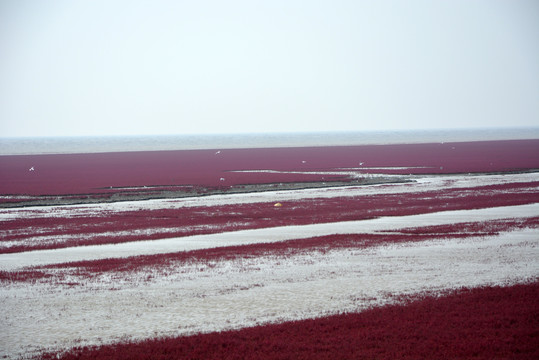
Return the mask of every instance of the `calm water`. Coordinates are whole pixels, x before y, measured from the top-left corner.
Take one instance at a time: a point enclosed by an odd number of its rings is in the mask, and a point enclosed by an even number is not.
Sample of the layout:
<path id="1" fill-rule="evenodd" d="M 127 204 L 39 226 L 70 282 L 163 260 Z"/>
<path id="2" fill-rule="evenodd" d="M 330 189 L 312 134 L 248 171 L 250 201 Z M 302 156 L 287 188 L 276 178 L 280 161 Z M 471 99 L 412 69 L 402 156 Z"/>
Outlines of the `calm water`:
<path id="1" fill-rule="evenodd" d="M 539 128 L 516 128 L 510 129 L 439 130 L 403 131 L 339 132 L 250 134 L 196 135 L 125 136 L 119 137 L 50 137 L 28 138 L 0 138 L 0 155 L 19 154 L 83 153 L 102 152 L 165 150 L 204 149 L 275 147 L 325 146 L 346 145 L 383 144 L 416 143 L 491 140 L 524 139 L 539 139 Z"/>

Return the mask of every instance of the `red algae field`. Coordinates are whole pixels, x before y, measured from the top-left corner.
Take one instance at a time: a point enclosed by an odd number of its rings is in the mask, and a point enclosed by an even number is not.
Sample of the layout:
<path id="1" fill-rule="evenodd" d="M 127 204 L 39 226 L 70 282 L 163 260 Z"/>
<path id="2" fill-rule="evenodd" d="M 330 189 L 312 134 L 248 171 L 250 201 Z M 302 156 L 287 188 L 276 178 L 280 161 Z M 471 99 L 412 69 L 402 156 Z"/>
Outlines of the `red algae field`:
<path id="1" fill-rule="evenodd" d="M 537 359 L 539 353 L 539 140 L 364 146 L 347 147 L 169 151 L 125 153 L 0 156 L 0 250 L 0 328 L 0 358 L 89 359 L 251 359 L 416 358 Z M 135 193 L 145 198 L 119 202 L 126 193 Z M 76 199 L 72 205 L 54 203 L 56 197 Z"/>

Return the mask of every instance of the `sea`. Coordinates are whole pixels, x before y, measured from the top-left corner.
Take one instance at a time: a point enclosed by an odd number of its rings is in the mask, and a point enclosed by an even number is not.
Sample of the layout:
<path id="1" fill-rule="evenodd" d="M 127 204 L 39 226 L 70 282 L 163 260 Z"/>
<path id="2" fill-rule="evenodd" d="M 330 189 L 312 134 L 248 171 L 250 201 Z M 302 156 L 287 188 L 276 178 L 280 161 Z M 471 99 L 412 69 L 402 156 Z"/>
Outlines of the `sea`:
<path id="1" fill-rule="evenodd" d="M 176 135 L 99 136 L 75 137 L 20 137 L 14 138 L 0 137 L 0 155 L 57 154 L 142 151 L 251 148 L 292 147 L 369 145 L 376 144 L 398 144 L 476 141 L 530 139 L 539 139 L 539 127 L 531 128 L 487 128 L 465 129 L 423 130 L 334 132 L 313 132 L 230 134 Z"/>

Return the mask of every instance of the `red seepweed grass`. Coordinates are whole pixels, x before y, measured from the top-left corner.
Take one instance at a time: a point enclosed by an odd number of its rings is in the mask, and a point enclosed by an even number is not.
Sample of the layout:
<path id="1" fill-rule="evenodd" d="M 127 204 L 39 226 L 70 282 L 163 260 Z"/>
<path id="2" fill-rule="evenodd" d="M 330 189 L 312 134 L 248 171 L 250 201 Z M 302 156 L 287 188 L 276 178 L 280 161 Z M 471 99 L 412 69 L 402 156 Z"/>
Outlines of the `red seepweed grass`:
<path id="1" fill-rule="evenodd" d="M 513 183 L 465 188 L 447 189 L 435 191 L 372 195 L 349 197 L 306 199 L 286 202 L 284 206 L 277 209 L 270 203 L 239 204 L 205 207 L 187 207 L 183 208 L 94 213 L 90 216 L 21 218 L 2 222 L 0 246 L 0 253 L 7 253 L 77 246 L 118 243 L 130 241 L 159 239 L 246 229 L 292 225 L 302 225 L 323 222 L 362 220 L 382 216 L 400 216 L 451 210 L 462 210 L 533 203 L 539 201 L 538 182 Z M 32 240 L 37 236 L 48 237 L 53 240 L 45 241 Z M 2 242 L 9 242 L 10 246 L 2 246 Z M 63 235 L 68 235 L 66 239 L 57 238 Z"/>
<path id="2" fill-rule="evenodd" d="M 379 359 L 410 358 L 538 358 L 539 316 L 538 304 L 539 284 L 459 290 L 439 295 L 394 296 L 395 304 L 360 312 L 278 324 L 267 324 L 245 329 L 175 338 L 162 338 L 97 347 L 77 348 L 63 354 L 64 358 L 130 359 L 253 358 L 259 359 L 290 358 L 374 358 Z M 528 171 L 539 168 L 539 140 L 461 143 L 303 148 L 224 150 L 218 154 L 213 150 L 61 155 L 0 156 L 0 194 L 20 196 L 25 194 L 32 195 L 108 198 L 116 194 L 182 189 L 186 191 L 205 192 L 204 188 L 222 188 L 252 184 L 307 181 L 348 180 L 341 175 L 329 175 L 333 170 L 350 169 L 358 174 L 381 173 L 402 174 Z M 264 227 L 366 219 L 381 216 L 399 216 L 447 210 L 460 210 L 535 203 L 539 201 L 536 182 L 431 191 L 292 201 L 275 210 L 272 203 L 240 204 L 204 207 L 95 213 L 87 216 L 40 216 L 3 221 L 0 253 L 165 238 Z M 535 217 L 402 229 L 393 233 L 336 235 L 272 243 L 216 248 L 177 253 L 59 264 L 24 269 L 16 272 L 0 272 L 0 283 L 30 282 L 51 285 L 51 289 L 63 286 L 84 286 L 100 275 L 128 281 L 137 275 L 156 274 L 167 275 L 167 271 L 177 271 L 185 264 L 235 260 L 241 271 L 242 259 L 267 256 L 285 257 L 342 248 L 361 249 L 385 244 L 476 236 L 493 236 L 499 232 L 539 226 L 539 219 Z M 285 173 L 238 172 L 234 170 L 277 170 Z M 44 359 L 56 358 L 57 354 L 43 354 Z M 8 196 L 1 201 L 15 201 Z"/>
<path id="3" fill-rule="evenodd" d="M 0 271 L 0 282 L 30 282 L 44 280 L 54 283 L 63 283 L 67 277 L 72 279 L 77 278 L 80 283 L 107 273 L 122 273 L 128 276 L 132 273 L 151 270 L 165 274 L 170 271 L 174 272 L 174 268 L 186 263 L 206 263 L 227 260 L 237 260 L 262 256 L 287 257 L 312 251 L 325 252 L 341 248 L 363 249 L 376 246 L 409 242 L 417 242 L 437 239 L 478 237 L 496 235 L 501 232 L 527 228 L 537 228 L 539 224 L 539 218 L 495 220 L 482 222 L 472 222 L 447 225 L 407 228 L 388 234 L 347 234 L 323 236 L 272 243 L 264 243 L 236 246 L 221 247 L 165 254 L 146 255 L 123 258 L 114 258 L 98 260 L 89 260 L 41 266 L 15 272 L 5 271 Z"/>
<path id="4" fill-rule="evenodd" d="M 217 154 L 215 150 L 195 150 L 76 154 L 28 155 L 0 156 L 0 194 L 22 195 L 67 195 L 109 193 L 127 191 L 133 187 L 156 186 L 170 186 L 225 187 L 244 184 L 249 184 L 328 180 L 333 176 L 326 174 L 281 174 L 230 172 L 236 170 L 319 171 L 330 171 L 342 168 L 359 168 L 362 173 L 395 173 L 399 174 L 491 172 L 519 171 L 539 168 L 539 139 L 527 140 L 486 141 L 445 143 L 316 147 L 248 149 L 226 149 Z M 377 167 L 402 167 L 405 169 L 371 169 Z M 35 171 L 27 171 L 33 167 Z"/>
<path id="5" fill-rule="evenodd" d="M 375 359 L 460 358 L 490 359 L 494 358 L 539 359 L 539 283 L 460 290 L 439 295 L 394 296 L 395 304 L 360 312 L 277 324 L 265 324 L 245 329 L 173 338 L 160 338 L 95 347 L 76 348 L 62 355 L 64 359 L 198 359 L 202 358 L 253 359 L 306 358 L 310 359 L 361 358 Z M 200 150 L 91 154 L 0 156 L 0 186 L 1 202 L 23 202 L 35 196 L 58 196 L 83 201 L 87 198 L 112 200 L 113 195 L 132 194 L 152 195 L 164 191 L 204 192 L 209 188 L 226 190 L 234 185 L 349 180 L 345 175 L 331 175 L 336 171 L 349 171 L 359 176 L 374 173 L 401 174 L 493 173 L 539 169 L 539 140 L 519 140 L 458 143 L 261 149 Z M 343 198 L 291 200 L 277 210 L 270 203 L 242 204 L 208 207 L 110 212 L 70 217 L 40 216 L 2 221 L 0 253 L 154 239 L 265 227 L 366 219 L 381 216 L 399 216 L 447 210 L 461 210 L 525 204 L 539 202 L 536 182 L 400 194 L 383 194 Z M 97 276 L 110 274 L 130 280 L 133 274 L 165 274 L 187 263 L 206 263 L 224 260 L 239 260 L 260 256 L 287 256 L 343 248 L 361 249 L 384 244 L 475 236 L 492 236 L 499 232 L 530 227 L 537 229 L 539 218 L 528 218 L 402 229 L 397 233 L 336 235 L 273 243 L 218 248 L 177 253 L 91 261 L 28 268 L 15 272 L 0 272 L 0 282 L 4 284 L 26 282 L 46 283 L 54 289 L 64 286 L 83 286 Z M 57 358 L 57 354 L 43 354 L 44 359 Z M 276 170 L 272 174 L 255 170 Z"/>
<path id="6" fill-rule="evenodd" d="M 422 359 L 430 358 L 489 359 L 539 359 L 539 282 L 504 287 L 490 287 L 456 290 L 443 295 L 425 296 L 420 295 L 399 299 L 400 303 L 355 313 L 335 315 L 321 318 L 257 326 L 251 328 L 174 338 L 163 338 L 94 347 L 75 348 L 58 357 L 65 360 L 76 359 L 289 359 Z M 58 354 L 44 354 L 42 359 L 56 359 Z"/>

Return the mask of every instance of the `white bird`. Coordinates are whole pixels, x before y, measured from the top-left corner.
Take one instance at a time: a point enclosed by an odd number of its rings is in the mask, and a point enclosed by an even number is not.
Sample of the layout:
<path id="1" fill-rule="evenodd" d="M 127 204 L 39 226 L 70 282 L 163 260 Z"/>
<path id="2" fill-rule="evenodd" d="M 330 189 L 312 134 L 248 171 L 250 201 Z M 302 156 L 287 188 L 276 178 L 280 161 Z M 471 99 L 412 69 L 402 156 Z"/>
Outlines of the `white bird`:
<path id="1" fill-rule="evenodd" d="M 35 170 L 33 166 L 28 170 L 30 171 L 34 171 Z"/>
<path id="2" fill-rule="evenodd" d="M 362 166 L 363 164 L 363 162 L 360 162 L 359 165 Z"/>
<path id="3" fill-rule="evenodd" d="M 220 181 L 225 181 L 225 178 L 220 178 Z"/>
<path id="4" fill-rule="evenodd" d="M 215 153 L 216 155 L 221 153 L 220 149 L 219 151 L 218 151 Z"/>

